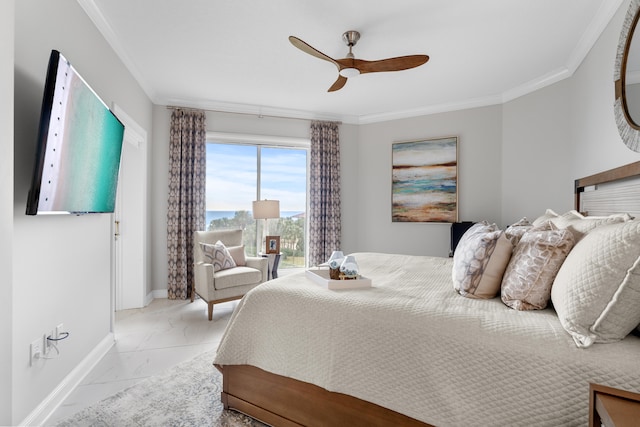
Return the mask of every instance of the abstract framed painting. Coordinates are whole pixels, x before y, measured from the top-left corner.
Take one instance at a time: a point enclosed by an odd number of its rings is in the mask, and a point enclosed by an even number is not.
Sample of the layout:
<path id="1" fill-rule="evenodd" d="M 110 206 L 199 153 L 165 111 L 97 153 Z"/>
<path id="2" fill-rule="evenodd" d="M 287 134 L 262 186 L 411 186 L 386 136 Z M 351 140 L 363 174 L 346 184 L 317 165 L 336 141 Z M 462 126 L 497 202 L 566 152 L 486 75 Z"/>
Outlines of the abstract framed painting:
<path id="1" fill-rule="evenodd" d="M 457 161 L 458 139 L 455 135 L 451 137 L 392 143 L 392 222 L 437 222 L 452 223 L 458 220 L 458 166 Z"/>

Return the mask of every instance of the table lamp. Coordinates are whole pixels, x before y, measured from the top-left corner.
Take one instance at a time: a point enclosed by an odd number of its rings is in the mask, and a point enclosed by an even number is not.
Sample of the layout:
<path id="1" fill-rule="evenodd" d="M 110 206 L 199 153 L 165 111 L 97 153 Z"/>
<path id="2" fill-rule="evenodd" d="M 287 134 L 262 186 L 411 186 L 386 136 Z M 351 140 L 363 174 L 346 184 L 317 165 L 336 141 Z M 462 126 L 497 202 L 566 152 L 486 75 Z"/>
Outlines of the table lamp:
<path id="1" fill-rule="evenodd" d="M 252 210 L 252 214 L 254 219 L 264 219 L 264 224 L 262 232 L 262 238 L 257 243 L 257 247 L 256 252 L 258 253 L 262 242 L 265 238 L 265 232 L 267 224 L 267 220 L 270 218 L 280 218 L 280 209 L 278 200 L 263 200 L 253 201 Z"/>

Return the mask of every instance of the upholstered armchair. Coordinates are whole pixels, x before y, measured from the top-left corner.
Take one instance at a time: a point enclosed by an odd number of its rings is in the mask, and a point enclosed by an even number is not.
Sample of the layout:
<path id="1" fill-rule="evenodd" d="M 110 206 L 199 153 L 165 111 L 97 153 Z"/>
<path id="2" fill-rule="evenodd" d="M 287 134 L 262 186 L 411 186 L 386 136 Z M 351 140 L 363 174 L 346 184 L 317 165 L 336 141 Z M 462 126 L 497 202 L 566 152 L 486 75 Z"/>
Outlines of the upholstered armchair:
<path id="1" fill-rule="evenodd" d="M 208 317 L 211 322 L 214 304 L 242 298 L 247 292 L 256 286 L 268 280 L 268 259 L 260 257 L 245 257 L 242 241 L 243 230 L 221 230 L 217 231 L 195 231 L 194 236 L 194 269 L 195 291 L 190 294 L 192 303 L 197 293 L 202 299 L 208 303 Z M 219 240 L 224 246 L 216 245 Z M 228 259 L 230 254 L 233 262 Z"/>

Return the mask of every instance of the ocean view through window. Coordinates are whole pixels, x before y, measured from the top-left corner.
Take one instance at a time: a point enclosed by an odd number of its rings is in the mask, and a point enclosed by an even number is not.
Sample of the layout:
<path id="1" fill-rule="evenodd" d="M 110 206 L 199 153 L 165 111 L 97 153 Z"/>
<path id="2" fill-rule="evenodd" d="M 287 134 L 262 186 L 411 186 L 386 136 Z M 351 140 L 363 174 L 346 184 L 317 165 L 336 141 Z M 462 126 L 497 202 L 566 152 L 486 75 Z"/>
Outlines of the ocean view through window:
<path id="1" fill-rule="evenodd" d="M 207 198 L 206 229 L 243 229 L 245 252 L 250 256 L 265 252 L 264 243 L 257 247 L 257 236 L 270 235 L 280 236 L 280 261 L 279 268 L 303 268 L 305 264 L 305 251 L 307 187 L 307 149 L 303 147 L 287 147 L 253 144 L 207 141 L 207 175 L 206 190 Z M 253 200 L 280 200 L 280 218 L 255 221 L 251 211 Z"/>

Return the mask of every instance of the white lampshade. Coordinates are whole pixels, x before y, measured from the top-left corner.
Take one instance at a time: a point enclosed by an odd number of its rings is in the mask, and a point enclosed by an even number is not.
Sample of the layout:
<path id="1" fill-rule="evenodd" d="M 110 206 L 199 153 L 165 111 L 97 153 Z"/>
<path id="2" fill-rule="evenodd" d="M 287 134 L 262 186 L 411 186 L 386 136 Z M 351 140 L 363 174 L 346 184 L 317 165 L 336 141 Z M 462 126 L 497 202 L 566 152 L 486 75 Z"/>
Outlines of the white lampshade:
<path id="1" fill-rule="evenodd" d="M 252 210 L 253 218 L 257 219 L 280 218 L 279 200 L 267 200 L 263 200 L 253 201 Z"/>

